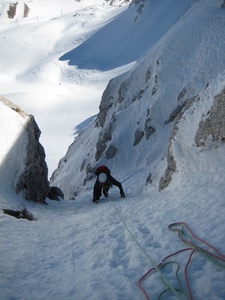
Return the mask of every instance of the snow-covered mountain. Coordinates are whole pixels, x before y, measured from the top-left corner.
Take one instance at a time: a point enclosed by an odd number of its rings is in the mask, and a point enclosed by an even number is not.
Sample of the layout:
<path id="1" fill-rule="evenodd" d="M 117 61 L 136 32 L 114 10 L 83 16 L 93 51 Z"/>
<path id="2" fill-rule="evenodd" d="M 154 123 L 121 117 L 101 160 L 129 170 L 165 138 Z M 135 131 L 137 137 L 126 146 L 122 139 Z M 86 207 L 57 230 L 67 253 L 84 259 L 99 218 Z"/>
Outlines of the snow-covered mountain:
<path id="1" fill-rule="evenodd" d="M 206 140 L 213 136 L 213 143 L 197 143 L 197 134 L 207 121 L 207 116 L 214 105 L 214 98 L 224 89 L 224 79 L 225 59 L 223 55 L 224 39 L 221 38 L 224 12 L 220 7 L 219 2 L 206 1 L 203 6 L 202 1 L 193 1 L 189 8 L 160 40 L 151 47 L 139 60 L 133 69 L 110 81 L 103 94 L 99 113 L 75 140 L 69 149 L 67 154 L 61 161 L 58 169 L 53 176 L 53 183 L 60 186 L 68 198 L 72 197 L 85 184 L 89 185 L 91 171 L 99 164 L 106 164 L 115 172 L 120 174 L 120 180 L 138 182 L 139 188 L 144 188 L 147 183 L 152 182 L 161 189 L 168 185 L 171 180 L 178 172 L 182 174 L 188 170 L 194 170 L 199 159 L 204 160 L 204 155 L 209 155 L 209 150 L 216 141 L 216 147 L 223 146 L 223 133 L 217 134 L 219 123 L 214 129 L 205 128 L 209 131 L 202 134 Z M 205 167 L 203 162 L 201 168 L 208 170 L 208 161 L 205 159 Z M 168 24 L 167 19 L 162 17 L 165 13 L 164 9 L 160 9 L 162 19 Z M 216 118 L 221 121 L 222 117 L 214 116 Z M 215 170 L 219 167 L 215 163 Z M 139 181 L 144 176 L 145 180 Z"/>
<path id="2" fill-rule="evenodd" d="M 65 60 L 69 60 L 69 65 L 75 65 L 82 69 L 88 69 L 111 70 L 119 67 L 125 64 L 131 63 L 135 61 L 164 35 L 167 31 L 191 5 L 195 1 L 191 0 L 175 1 L 168 0 L 163 6 L 159 6 L 156 1 L 141 1 L 133 2 L 128 9 L 124 11 L 117 17 L 102 28 L 95 34 L 79 46 L 63 55 L 60 59 Z M 175 9 L 172 9 L 168 15 L 168 11 L 175 5 Z"/>
<path id="3" fill-rule="evenodd" d="M 0 12 L 1 10 L 0 21 L 4 20 L 11 19 L 19 20 L 32 17 L 35 18 L 37 17 L 43 19 L 48 19 L 52 17 L 56 17 L 58 15 L 66 14 L 76 10 L 90 6 L 101 5 L 107 4 L 113 6 L 117 6 L 131 3 L 131 0 L 74 0 L 60 1 L 62 0 L 49 1 L 47 2 L 43 0 L 22 0 L 12 1 L 2 0 L 0 4 Z"/>
<path id="4" fill-rule="evenodd" d="M 224 274 L 224 209 L 225 178 L 224 173 L 225 161 L 224 154 L 225 126 L 224 122 L 225 78 L 224 34 L 225 16 L 221 0 L 167 0 L 133 1 L 131 6 L 124 2 L 114 2 L 115 6 L 110 8 L 109 1 L 91 7 L 92 1 L 75 1 L 76 5 L 89 4 L 84 8 L 80 7 L 75 22 L 74 11 L 57 17 L 44 11 L 42 17 L 13 20 L 4 19 L 0 37 L 4 43 L 1 48 L 0 73 L 3 94 L 12 101 L 18 97 L 26 107 L 28 98 L 34 100 L 40 114 L 54 125 L 54 131 L 60 131 L 60 126 L 70 113 L 76 114 L 74 125 L 79 121 L 78 114 L 83 111 L 83 122 L 76 127 L 77 135 L 52 177 L 51 184 L 60 187 L 65 195 L 65 200 L 54 202 L 46 199 L 48 206 L 25 201 L 21 194 L 16 195 L 9 178 L 15 178 L 15 166 L 12 161 L 1 170 L 0 203 L 1 208 L 17 208 L 23 204 L 35 217 L 36 221 L 19 220 L 1 213 L 0 276 L 0 291 L 3 299 L 41 299 L 58 300 L 62 299 L 123 300 L 151 298 L 180 299 L 216 299 L 221 300 L 225 299 Z M 121 59 L 118 69 L 104 70 L 102 56 L 97 56 L 96 45 L 101 36 L 106 38 L 111 28 L 115 40 L 120 41 L 119 35 L 124 36 L 123 30 L 116 30 L 116 23 L 121 24 L 123 17 L 130 22 L 133 32 L 127 29 L 129 34 L 138 37 L 139 24 L 152 24 L 156 38 L 146 29 L 142 44 L 135 45 L 137 50 L 146 51 L 143 55 L 134 57 L 129 62 Z M 126 199 L 121 199 L 116 188 L 110 189 L 110 197 L 95 205 L 92 201 L 92 191 L 95 180 L 94 169 L 101 164 L 107 164 L 116 178 L 122 183 L 126 195 Z M 14 158 L 24 167 L 23 156 L 25 137 L 18 146 L 14 144 L 24 125 L 25 120 L 7 108 L 7 114 L 14 115 L 7 128 L 7 117 L 1 118 L 1 125 L 8 134 L 2 134 L 1 142 L 5 149 L 10 146 Z M 92 57 L 99 69 L 80 69 L 74 64 L 78 63 L 75 53 L 83 46 L 81 66 L 94 67 L 83 51 L 93 48 Z M 72 110 L 72 94 L 76 91 L 76 96 L 85 93 L 79 104 L 80 111 Z M 184 243 L 174 234 L 180 226 Z M 61 93 L 61 97 L 47 97 L 47 92 Z M 9 45 L 16 45 L 21 60 L 16 60 L 16 51 Z M 88 107 L 100 104 L 94 116 L 94 110 L 87 111 Z M 139 291 L 137 284 L 140 279 L 146 292 Z M 8 154 L 1 149 L 1 161 L 5 163 L 3 156 Z M 69 55 L 69 61 L 59 60 L 64 55 Z M 37 7 L 41 13 L 41 1 L 36 0 Z M 55 1 L 56 12 L 62 3 Z M 41 99 L 39 91 L 44 91 L 45 96 Z M 121 9 L 116 4 L 126 4 Z M 154 274 L 147 272 L 154 267 Z M 110 41 L 108 51 L 112 51 Z M 101 102 L 97 99 L 102 94 Z"/>
<path id="5" fill-rule="evenodd" d="M 129 67 L 123 66 L 118 69 L 103 73 L 92 70 L 78 70 L 75 66 L 71 67 L 65 62 L 58 60 L 62 55 L 78 46 L 95 33 L 130 5 L 127 1 L 115 1 L 112 6 L 110 2 L 97 0 L 67 1 L 43 1 L 39 0 L 29 1 L 15 1 L 16 13 L 13 18 L 8 18 L 7 12 L 12 4 L 7 1 L 0 1 L 0 20 L 1 24 L 0 37 L 1 42 L 0 53 L 0 67 L 1 93 L 4 97 L 23 108 L 28 113 L 34 115 L 42 131 L 41 142 L 44 146 L 50 175 L 57 168 L 58 162 L 74 139 L 74 128 L 90 116 L 97 114 L 101 95 L 109 80 Z M 23 9 L 25 2 L 30 8 L 26 18 L 19 14 Z"/>

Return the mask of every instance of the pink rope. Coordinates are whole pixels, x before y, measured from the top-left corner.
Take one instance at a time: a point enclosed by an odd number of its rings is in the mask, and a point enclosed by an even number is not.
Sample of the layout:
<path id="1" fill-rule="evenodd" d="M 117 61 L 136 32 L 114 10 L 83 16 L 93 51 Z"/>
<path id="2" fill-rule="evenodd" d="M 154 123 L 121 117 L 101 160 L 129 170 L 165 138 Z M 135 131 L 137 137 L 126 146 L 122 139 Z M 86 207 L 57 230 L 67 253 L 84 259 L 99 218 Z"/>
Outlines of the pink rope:
<path id="1" fill-rule="evenodd" d="M 189 245 L 195 249 L 198 249 L 211 256 L 225 263 L 225 255 L 220 252 L 214 247 L 200 238 L 195 235 L 187 224 L 183 222 L 176 222 L 178 223 L 174 223 L 168 226 L 168 229 L 172 231 L 178 232 L 178 237 L 185 243 Z M 172 229 L 173 226 L 182 226 L 183 228 L 185 227 L 187 231 L 189 231 L 192 236 L 198 241 L 207 246 L 212 250 L 218 254 L 216 255 L 202 248 L 195 245 L 191 242 L 183 239 L 182 236 L 182 229 Z"/>
<path id="2" fill-rule="evenodd" d="M 141 281 L 142 281 L 152 272 L 158 268 L 162 267 L 163 263 L 170 258 L 176 255 L 185 251 L 192 250 L 194 249 L 191 248 L 187 248 L 180 250 L 172 254 L 167 256 L 159 263 L 157 267 L 154 267 L 149 270 L 140 278 L 138 282 L 138 286 L 144 294 L 146 299 L 148 300 L 150 299 L 148 295 L 144 289 L 141 285 Z"/>
<path id="3" fill-rule="evenodd" d="M 150 299 L 147 293 L 141 285 L 141 282 L 152 272 L 158 268 L 162 267 L 165 261 L 170 258 L 182 252 L 191 250 L 191 252 L 188 258 L 188 260 L 185 266 L 184 273 L 185 281 L 186 283 L 189 300 L 193 300 L 193 296 L 192 295 L 189 281 L 187 271 L 189 266 L 191 262 L 192 257 L 196 250 L 198 250 L 216 259 L 225 263 L 225 255 L 221 253 L 214 247 L 200 238 L 195 235 L 186 223 L 182 222 L 179 222 L 168 225 L 168 229 L 170 230 L 178 233 L 178 235 L 179 239 L 192 248 L 189 248 L 183 249 L 165 257 L 157 267 L 152 268 L 148 271 L 140 278 L 138 282 L 138 286 L 143 293 L 146 299 L 146 300 Z M 198 246 L 194 245 L 191 241 L 187 240 L 185 240 L 182 236 L 183 228 L 187 228 L 186 229 L 196 240 L 205 245 L 216 253 L 218 254 L 216 255 Z M 177 229 L 172 228 L 175 226 L 182 226 L 182 229 Z"/>

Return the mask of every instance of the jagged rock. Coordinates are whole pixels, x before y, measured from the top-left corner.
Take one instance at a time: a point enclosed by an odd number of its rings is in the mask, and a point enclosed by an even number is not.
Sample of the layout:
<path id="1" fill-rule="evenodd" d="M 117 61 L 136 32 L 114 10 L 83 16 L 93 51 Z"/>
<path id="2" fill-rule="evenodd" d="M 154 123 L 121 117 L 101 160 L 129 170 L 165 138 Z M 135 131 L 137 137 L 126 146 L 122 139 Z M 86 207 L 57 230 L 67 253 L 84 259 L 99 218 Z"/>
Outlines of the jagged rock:
<path id="1" fill-rule="evenodd" d="M 95 157 L 96 161 L 98 161 L 100 157 L 101 157 L 103 153 L 106 148 L 106 144 L 103 142 L 102 142 L 99 140 L 96 145 L 96 152 Z"/>
<path id="2" fill-rule="evenodd" d="M 133 4 L 137 6 L 137 13 L 140 14 L 142 13 L 142 8 L 143 10 L 145 0 L 134 0 L 131 2 L 131 6 Z M 137 18 L 137 16 L 135 19 L 136 22 Z"/>
<path id="3" fill-rule="evenodd" d="M 199 127 L 196 133 L 195 138 L 195 143 L 197 147 L 208 148 L 217 146 L 221 143 L 225 143 L 225 121 L 224 117 L 225 113 L 225 89 L 214 98 L 213 104 L 211 108 L 208 112 L 206 117 L 199 123 Z M 196 96 L 185 101 L 180 109 L 177 109 L 176 113 L 171 114 L 170 118 L 171 120 L 175 119 L 174 127 L 169 141 L 168 148 L 167 161 L 168 165 L 164 175 L 160 180 L 159 186 L 159 190 L 161 190 L 168 186 L 172 179 L 172 175 L 176 170 L 176 162 L 171 149 L 172 141 L 177 132 L 178 128 L 177 125 L 182 117 L 183 113 L 192 106 L 195 101 L 199 101 L 200 99 L 199 95 Z"/>
<path id="4" fill-rule="evenodd" d="M 115 156 L 118 149 L 112 145 L 110 145 L 107 150 L 105 154 L 106 159 L 110 159 L 114 157 Z"/>
<path id="5" fill-rule="evenodd" d="M 177 171 L 176 161 L 174 157 L 171 149 L 172 143 L 172 141 L 178 130 L 178 126 L 177 125 L 182 117 L 185 111 L 190 108 L 195 101 L 199 101 L 200 97 L 198 95 L 194 97 L 186 100 L 183 104 L 184 105 L 179 105 L 173 112 L 170 117 L 170 119 L 166 122 L 169 122 L 173 120 L 175 120 L 174 126 L 168 143 L 167 162 L 167 169 L 165 170 L 165 174 L 161 178 L 159 184 L 159 191 L 160 191 L 167 187 L 171 181 L 172 179 L 172 174 Z"/>
<path id="6" fill-rule="evenodd" d="M 55 186 L 51 186 L 49 191 L 47 197 L 52 200 L 60 201 L 60 198 L 64 199 L 64 195 L 61 189 Z"/>
<path id="7" fill-rule="evenodd" d="M 185 105 L 185 103 L 181 103 L 183 104 L 180 104 L 174 109 L 170 115 L 168 120 L 166 120 L 164 124 L 166 125 L 167 124 L 173 121 L 181 112 Z"/>
<path id="8" fill-rule="evenodd" d="M 144 135 L 144 132 L 138 129 L 137 129 L 135 133 L 134 141 L 133 146 L 135 146 L 140 142 Z"/>
<path id="9" fill-rule="evenodd" d="M 177 98 L 178 103 L 184 96 L 185 96 L 187 92 L 187 88 L 185 86 L 183 89 L 179 94 Z"/>
<path id="10" fill-rule="evenodd" d="M 95 158 L 97 162 L 107 147 L 107 142 L 111 140 L 112 136 L 112 126 L 113 120 L 106 129 L 106 130 L 99 135 L 99 138 L 96 144 L 96 151 Z"/>
<path id="11" fill-rule="evenodd" d="M 168 186 L 172 179 L 172 174 L 176 171 L 177 167 L 176 166 L 176 162 L 174 157 L 171 151 L 170 146 L 169 149 L 167 157 L 167 161 L 168 165 L 164 175 L 160 180 L 159 185 L 159 191 L 163 190 L 164 189 Z"/>
<path id="12" fill-rule="evenodd" d="M 16 188 L 16 192 L 24 191 L 25 197 L 28 200 L 45 203 L 45 200 L 49 190 L 48 173 L 47 165 L 45 161 L 45 152 L 43 146 L 39 143 L 39 139 L 41 132 L 33 116 L 31 114 L 29 120 L 25 129 L 28 135 L 28 141 L 26 149 L 27 153 L 26 158 L 24 162 L 25 166 L 24 170 L 20 177 Z"/>
<path id="13" fill-rule="evenodd" d="M 136 101 L 136 100 L 140 100 L 142 97 L 145 91 L 144 90 L 140 90 L 139 92 L 138 90 L 138 93 L 132 97 L 132 103 Z"/>
<path id="14" fill-rule="evenodd" d="M 145 129 L 146 139 L 148 140 L 153 133 L 155 132 L 155 128 L 151 125 L 151 119 L 149 116 L 146 120 L 145 125 Z"/>
<path id="15" fill-rule="evenodd" d="M 9 3 L 9 8 L 7 12 L 8 16 L 8 18 L 12 19 L 16 16 L 17 12 L 17 10 L 18 10 L 22 9 L 22 8 L 18 7 L 18 2 L 13 2 L 15 3 Z M 28 15 L 30 10 L 27 4 L 26 3 L 22 3 L 24 4 L 20 4 L 24 6 L 23 9 L 23 13 L 23 18 L 26 18 Z"/>
<path id="16" fill-rule="evenodd" d="M 16 14 L 16 10 L 18 3 L 18 2 L 14 3 L 9 4 L 9 10 L 7 11 L 8 15 L 8 18 L 13 19 L 14 18 Z"/>
<path id="17" fill-rule="evenodd" d="M 33 215 L 33 214 L 29 212 L 26 208 L 24 208 L 21 210 L 5 209 L 3 209 L 3 212 L 8 215 L 12 216 L 18 219 L 26 219 L 30 221 L 36 220 L 36 219 Z"/>
<path id="18" fill-rule="evenodd" d="M 23 16 L 24 18 L 28 17 L 29 12 L 30 10 L 27 4 L 24 3 L 24 12 Z"/>
<path id="19" fill-rule="evenodd" d="M 130 3 L 131 0 L 118 0 L 120 1 L 116 0 L 104 0 L 108 3 L 109 1 L 109 5 L 112 5 L 117 2 L 128 3 Z"/>
<path id="20" fill-rule="evenodd" d="M 151 71 L 149 67 L 146 72 L 145 80 L 145 84 L 146 83 L 151 80 Z"/>
<path id="21" fill-rule="evenodd" d="M 196 133 L 195 140 L 195 142 L 198 147 L 203 146 L 209 147 L 212 145 L 217 145 L 218 143 L 225 142 L 225 117 L 224 119 L 225 113 L 225 88 L 223 91 L 214 98 L 213 105 L 208 113 L 208 117 L 200 122 L 199 127 L 199 128 Z"/>
<path id="22" fill-rule="evenodd" d="M 108 111 L 112 105 L 113 99 L 112 95 L 111 97 L 111 92 L 113 88 L 111 85 L 112 83 L 112 79 L 108 84 L 104 92 L 103 93 L 101 101 L 99 108 L 99 111 L 96 125 L 98 126 L 99 124 L 102 128 L 103 127 L 107 114 Z"/>
<path id="23" fill-rule="evenodd" d="M 6 99 L 0 96 L 0 101 L 7 107 L 15 112 L 15 126 L 18 126 L 19 122 L 21 123 L 20 134 L 15 137 L 14 146 L 14 151 L 8 150 L 10 153 L 5 153 L 6 157 L 4 161 L 5 166 L 3 170 L 7 169 L 10 171 L 13 167 L 13 174 L 10 179 L 13 183 L 17 193 L 22 191 L 26 199 L 31 201 L 45 203 L 46 196 L 49 190 L 48 173 L 47 165 L 45 161 L 45 152 L 43 146 L 39 142 L 39 138 L 41 133 L 39 128 L 32 115 L 28 115 L 17 106 Z M 23 154 L 15 155 L 15 148 Z M 14 124 L 14 115 L 10 114 L 12 123 Z M 20 114 L 21 121 L 18 120 L 18 116 L 16 114 Z"/>
<path id="24" fill-rule="evenodd" d="M 180 120 L 181 115 L 192 105 L 194 101 L 199 101 L 200 99 L 199 95 L 198 95 L 189 99 L 188 99 L 182 103 L 177 105 L 177 106 L 172 112 L 169 117 L 169 119 L 165 121 L 165 125 L 173 121 L 177 118 L 179 118 Z"/>
<path id="25" fill-rule="evenodd" d="M 125 96 L 128 89 L 125 82 L 123 82 L 120 87 L 118 93 L 118 102 L 121 103 L 124 99 L 124 94 Z"/>
<path id="26" fill-rule="evenodd" d="M 84 159 L 82 163 L 80 168 L 80 172 L 82 172 L 83 171 L 86 164 L 86 159 Z"/>
<path id="27" fill-rule="evenodd" d="M 150 173 L 146 179 L 146 185 L 149 184 L 153 183 L 152 182 L 152 173 Z"/>

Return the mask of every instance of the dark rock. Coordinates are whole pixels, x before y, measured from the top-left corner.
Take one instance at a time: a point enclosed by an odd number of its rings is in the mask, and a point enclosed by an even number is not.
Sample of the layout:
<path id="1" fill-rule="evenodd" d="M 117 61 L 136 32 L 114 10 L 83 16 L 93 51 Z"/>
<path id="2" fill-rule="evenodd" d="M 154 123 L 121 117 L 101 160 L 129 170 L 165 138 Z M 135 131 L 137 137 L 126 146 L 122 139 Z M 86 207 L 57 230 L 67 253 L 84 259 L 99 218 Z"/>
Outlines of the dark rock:
<path id="1" fill-rule="evenodd" d="M 106 159 L 110 159 L 114 157 L 115 156 L 118 149 L 112 145 L 110 145 L 107 150 L 105 154 Z"/>
<path id="2" fill-rule="evenodd" d="M 22 153 L 23 158 L 21 161 L 21 155 L 16 155 L 17 151 L 13 150 L 6 153 L 5 152 L 4 167 L 2 165 L 2 170 L 8 169 L 10 171 L 13 167 L 13 177 L 10 178 L 14 185 L 16 193 L 23 192 L 25 198 L 31 201 L 45 203 L 45 199 L 48 193 L 49 189 L 48 172 L 47 165 L 45 161 L 45 152 L 43 146 L 39 143 L 39 139 L 41 132 L 33 116 L 32 115 L 28 115 L 20 108 L 0 95 L 0 101 L 6 106 L 15 112 L 15 121 L 18 113 L 22 119 L 22 122 L 20 134 L 14 142 L 14 148 Z M 13 122 L 13 115 L 12 117 L 11 116 Z"/>
<path id="3" fill-rule="evenodd" d="M 64 199 L 64 195 L 61 189 L 55 186 L 51 186 L 49 191 L 47 197 L 52 200 L 60 201 L 60 198 Z"/>
<path id="4" fill-rule="evenodd" d="M 26 148 L 27 154 L 26 158 L 24 162 L 25 166 L 24 170 L 20 177 L 16 187 L 16 193 L 23 191 L 26 199 L 31 201 L 45 203 L 45 199 L 47 196 L 49 190 L 48 173 L 47 165 L 45 161 L 45 152 L 43 146 L 39 143 L 39 139 L 41 132 L 33 116 L 30 116 L 30 120 L 29 120 L 25 129 L 28 134 L 28 142 Z"/>

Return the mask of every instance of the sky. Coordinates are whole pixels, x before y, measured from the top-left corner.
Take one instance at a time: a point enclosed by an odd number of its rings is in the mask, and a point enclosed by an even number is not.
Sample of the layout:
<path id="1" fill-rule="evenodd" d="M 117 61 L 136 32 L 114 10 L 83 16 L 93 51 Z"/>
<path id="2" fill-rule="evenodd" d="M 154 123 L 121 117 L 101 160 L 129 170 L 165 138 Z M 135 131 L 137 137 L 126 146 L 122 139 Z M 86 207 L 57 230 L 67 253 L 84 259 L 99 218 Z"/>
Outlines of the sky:
<path id="1" fill-rule="evenodd" d="M 159 295 L 168 288 L 161 299 L 206 299 L 221 300 L 225 299 L 224 273 L 225 253 L 224 226 L 224 149 L 224 144 L 202 151 L 192 147 L 195 132 L 198 122 L 211 106 L 214 98 L 224 88 L 225 80 L 223 50 L 224 44 L 223 33 L 219 29 L 224 22 L 223 13 L 220 9 L 220 1 L 204 0 L 205 6 L 202 10 L 202 1 L 196 1 L 190 14 L 180 18 L 176 25 L 147 53 L 138 62 L 112 71 L 82 70 L 58 60 L 62 51 L 52 49 L 51 43 L 46 43 L 46 39 L 49 35 L 48 26 L 34 24 L 35 18 L 24 27 L 4 20 L 4 30 L 0 31 L 1 40 L 8 33 L 18 44 L 18 49 L 24 49 L 19 37 L 23 36 L 31 50 L 30 59 L 26 66 L 5 46 L 4 55 L 11 55 L 12 61 L 23 67 L 19 75 L 15 65 L 11 64 L 7 73 L 0 72 L 1 80 L 4 84 L 3 95 L 14 102 L 18 97 L 24 109 L 37 113 L 37 122 L 45 120 L 42 131 L 47 131 L 46 136 L 56 139 L 55 131 L 71 136 L 75 127 L 98 112 L 99 98 L 104 87 L 112 75 L 118 75 L 127 70 L 131 70 L 117 80 L 129 79 L 130 93 L 134 95 L 142 76 L 137 77 L 148 63 L 159 55 L 163 58 L 160 67 L 163 82 L 169 84 L 177 77 L 174 91 L 180 81 L 190 87 L 190 78 L 195 78 L 195 87 L 191 86 L 190 93 L 194 94 L 195 88 L 200 87 L 200 101 L 195 104 L 192 111 L 188 110 L 178 126 L 179 130 L 173 146 L 179 168 L 168 188 L 159 193 L 158 186 L 158 179 L 165 167 L 165 161 L 160 159 L 163 154 L 156 151 L 162 144 L 155 144 L 154 171 L 151 184 L 145 185 L 148 168 L 140 171 L 137 167 L 135 152 L 131 151 L 128 157 L 120 157 L 119 163 L 122 167 L 125 160 L 131 161 L 129 172 L 113 167 L 113 175 L 122 182 L 127 198 L 121 200 L 117 187 L 112 188 L 108 199 L 102 198 L 98 204 L 92 204 L 92 188 L 95 180 L 90 181 L 80 192 L 76 199 L 72 201 L 73 183 L 77 170 L 72 164 L 68 180 L 65 184 L 65 169 L 57 177 L 65 189 L 65 200 L 57 201 L 47 201 L 48 206 L 25 201 L 22 195 L 16 195 L 12 187 L 16 178 L 15 165 L 4 165 L 4 158 L 11 149 L 11 157 L 23 156 L 26 136 L 21 136 L 20 145 L 13 146 L 16 139 L 21 133 L 25 120 L 11 110 L 0 105 L 2 142 L 0 152 L 1 158 L 0 195 L 0 208 L 21 209 L 25 207 L 33 214 L 36 220 L 32 221 L 14 218 L 0 212 L 0 292 L 4 300 L 15 299 L 22 300 L 35 299 L 62 300 L 82 299 L 103 300 L 158 299 Z M 79 131 L 83 128 L 83 135 L 78 140 L 78 150 L 74 159 L 74 153 L 68 152 L 67 159 L 76 161 L 82 154 L 79 144 L 85 136 L 91 146 L 97 134 L 91 128 L 94 123 L 93 119 L 88 128 L 86 122 L 77 127 Z M 71 13 L 52 20 L 44 19 L 45 25 L 52 22 L 62 30 L 71 23 Z M 118 141 L 129 112 L 134 116 L 137 111 L 135 103 L 125 115 L 118 113 L 117 136 Z M 31 36 L 43 37 L 35 43 L 43 46 L 43 51 L 51 54 L 42 61 L 40 49 L 35 53 L 29 41 Z M 74 97 L 77 102 L 76 119 L 65 130 L 63 124 L 68 119 L 72 109 L 70 105 Z M 169 229 L 180 229 L 193 240 L 191 246 L 181 241 L 176 232 Z M 148 296 L 138 287 L 138 283 L 147 272 L 156 267 L 156 271 L 149 274 L 141 283 Z M 198 44 L 192 35 L 195 28 L 197 38 L 202 37 L 200 50 L 191 52 Z M 177 267 L 180 267 L 179 276 L 184 293 L 178 292 L 179 284 L 176 277 Z M 171 254 L 170 263 L 159 269 L 158 265 Z M 156 118 L 170 109 L 162 101 L 161 106 L 165 111 L 157 111 Z M 186 276 L 184 272 L 193 249 L 195 249 Z M 121 145 L 134 142 L 127 134 Z M 204 72 L 209 82 L 207 89 L 205 82 L 199 75 Z M 68 52 L 74 47 L 68 36 L 64 39 L 69 45 Z M 32 105 L 26 99 L 31 96 L 36 100 Z M 145 153 L 147 149 L 139 145 L 138 151 Z M 145 110 L 146 106 L 138 104 L 139 111 Z M 45 111 L 52 108 L 51 119 Z M 6 65 L 5 60 L 0 59 L 1 68 Z M 162 140 L 166 139 L 165 132 L 160 131 Z M 140 163 L 144 169 L 146 156 Z M 63 95 L 63 102 L 55 94 Z M 49 96 L 41 102 L 41 95 Z M 61 151 L 53 153 L 56 157 L 60 155 Z M 57 86 L 59 77 L 63 84 Z M 191 247 L 192 250 L 177 252 Z M 95 10 L 90 6 L 86 12 Z M 56 141 L 61 147 L 62 140 Z M 76 98 L 75 91 L 81 96 Z M 202 50 L 205 56 L 199 56 Z M 132 134 L 134 128 L 128 128 Z M 47 79 L 48 74 L 55 74 Z M 89 102 L 88 97 L 95 100 Z M 18 52 L 23 56 L 23 51 Z"/>

